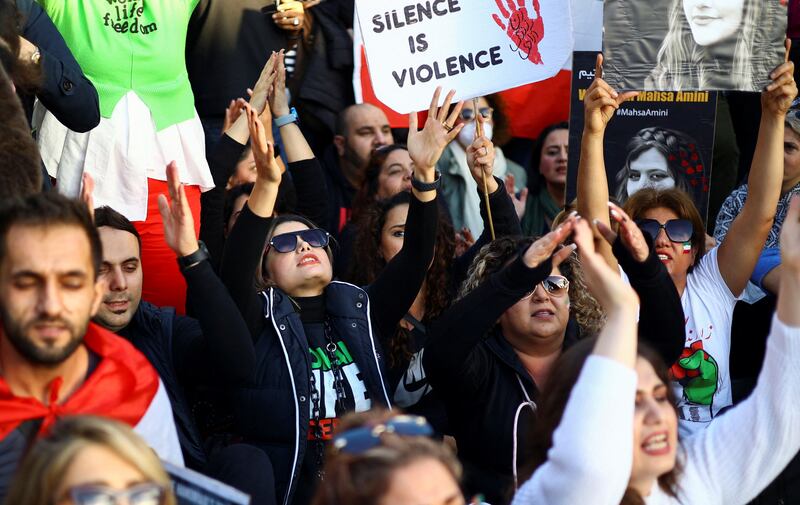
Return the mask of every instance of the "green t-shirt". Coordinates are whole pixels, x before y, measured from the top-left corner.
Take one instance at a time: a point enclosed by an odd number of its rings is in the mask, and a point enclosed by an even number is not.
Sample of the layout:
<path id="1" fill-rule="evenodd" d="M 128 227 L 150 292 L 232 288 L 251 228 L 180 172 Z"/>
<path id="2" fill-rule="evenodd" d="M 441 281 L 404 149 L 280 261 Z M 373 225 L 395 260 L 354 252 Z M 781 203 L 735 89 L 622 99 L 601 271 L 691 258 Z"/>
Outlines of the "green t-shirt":
<path id="1" fill-rule="evenodd" d="M 135 92 L 149 108 L 158 131 L 194 117 L 194 100 L 185 65 L 185 42 L 190 16 L 199 0 L 36 0 L 42 5 L 61 33 L 84 72 L 99 92 L 101 116 L 109 118 L 120 99 L 130 91 Z"/>

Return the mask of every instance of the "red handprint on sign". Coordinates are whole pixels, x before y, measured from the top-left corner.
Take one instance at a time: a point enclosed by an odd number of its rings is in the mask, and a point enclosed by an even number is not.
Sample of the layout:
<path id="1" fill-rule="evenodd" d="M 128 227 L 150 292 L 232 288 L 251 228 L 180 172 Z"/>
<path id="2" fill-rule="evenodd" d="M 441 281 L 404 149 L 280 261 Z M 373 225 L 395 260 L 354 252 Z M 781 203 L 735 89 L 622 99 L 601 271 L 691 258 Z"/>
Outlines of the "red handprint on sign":
<path id="1" fill-rule="evenodd" d="M 544 64 L 537 46 L 544 36 L 544 23 L 540 13 L 539 0 L 532 0 L 535 13 L 535 19 L 529 18 L 525 4 L 525 0 L 511 0 L 505 0 L 508 10 L 503 4 L 503 0 L 495 0 L 502 16 L 507 21 L 507 26 L 496 13 L 491 16 L 500 28 L 504 30 L 513 42 L 512 50 L 518 53 L 523 60 L 528 60 L 535 64 Z"/>

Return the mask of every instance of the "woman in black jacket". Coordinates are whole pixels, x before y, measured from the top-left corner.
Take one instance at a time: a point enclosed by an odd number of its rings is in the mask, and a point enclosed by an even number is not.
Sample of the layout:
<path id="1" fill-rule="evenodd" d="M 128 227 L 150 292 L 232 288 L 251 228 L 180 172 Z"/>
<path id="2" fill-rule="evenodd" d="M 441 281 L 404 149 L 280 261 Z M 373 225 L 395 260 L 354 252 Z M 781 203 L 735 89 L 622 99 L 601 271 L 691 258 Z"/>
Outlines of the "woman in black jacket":
<path id="1" fill-rule="evenodd" d="M 456 256 L 455 232 L 447 217 L 441 215 L 434 257 L 422 287 L 408 312 L 395 330 L 384 337 L 382 343 L 386 353 L 387 373 L 390 392 L 395 405 L 410 413 L 425 416 L 439 433 L 448 433 L 444 406 L 427 382 L 421 360 L 430 325 L 451 303 L 459 286 L 466 276 L 469 265 L 481 247 L 491 241 L 490 227 L 484 199 L 480 198 L 480 211 L 485 225 L 481 237 L 463 254 Z M 403 244 L 410 198 L 407 192 L 401 192 L 382 201 L 376 202 L 378 195 L 391 195 L 391 185 L 382 183 L 403 157 L 413 166 L 404 147 L 395 145 L 377 149 L 370 164 L 364 186 L 359 194 L 368 201 L 358 213 L 355 203 L 353 229 L 358 229 L 348 280 L 358 285 L 368 285 L 378 277 Z M 502 181 L 493 177 L 494 146 L 487 137 L 479 137 L 467 150 L 467 163 L 478 186 L 482 188 L 482 172 L 487 178 L 494 228 L 497 236 L 520 235 L 520 224 L 512 202 Z M 396 154 L 391 158 L 387 158 L 387 151 Z M 387 159 L 387 163 L 376 163 L 383 158 Z"/>
<path id="2" fill-rule="evenodd" d="M 450 425 L 458 444 L 459 456 L 465 468 L 465 483 L 468 493 L 485 493 L 488 502 L 495 504 L 507 503 L 515 485 L 517 465 L 526 455 L 518 454 L 520 427 L 529 424 L 536 411 L 539 392 L 548 378 L 553 364 L 561 352 L 582 336 L 574 319 L 581 320 L 585 314 L 579 314 L 585 292 L 576 273 L 576 260 L 571 257 L 572 247 L 564 247 L 544 263 L 529 260 L 539 250 L 550 249 L 567 238 L 575 220 L 574 215 L 557 229 L 534 242 L 530 239 L 499 239 L 483 249 L 472 265 L 460 299 L 437 322 L 430 335 L 423 361 L 431 385 L 445 402 Z M 616 240 L 614 250 L 641 299 L 641 334 L 658 348 L 667 362 L 673 362 L 681 353 L 683 334 L 683 313 L 679 297 L 652 246 L 629 219 L 621 225 L 621 237 Z M 642 263 L 634 260 L 643 253 L 646 258 Z"/>
<path id="3" fill-rule="evenodd" d="M 232 391 L 237 427 L 246 440 L 266 450 L 273 462 L 279 503 L 308 503 L 322 469 L 324 440 L 330 439 L 335 424 L 345 412 L 366 410 L 375 405 L 391 405 L 384 379 L 378 336 L 392 331 L 414 301 L 432 257 L 438 211 L 434 166 L 444 147 L 461 129 L 448 130 L 461 108 L 459 103 L 448 117 L 453 91 L 438 108 L 440 90 L 436 90 L 424 129 L 418 132 L 415 113 L 410 118 L 409 150 L 417 165 L 405 245 L 378 280 L 364 290 L 345 283 L 333 282 L 328 233 L 298 215 L 271 218 L 281 174 L 256 113 L 249 109 L 251 136 L 258 174 L 251 196 L 229 235 L 220 273 L 247 323 L 255 342 L 256 368 L 253 381 Z M 280 127 L 290 169 L 318 163 L 296 124 L 290 121 L 284 90 L 285 75 L 281 56 L 275 88 L 270 98 L 271 109 Z"/>

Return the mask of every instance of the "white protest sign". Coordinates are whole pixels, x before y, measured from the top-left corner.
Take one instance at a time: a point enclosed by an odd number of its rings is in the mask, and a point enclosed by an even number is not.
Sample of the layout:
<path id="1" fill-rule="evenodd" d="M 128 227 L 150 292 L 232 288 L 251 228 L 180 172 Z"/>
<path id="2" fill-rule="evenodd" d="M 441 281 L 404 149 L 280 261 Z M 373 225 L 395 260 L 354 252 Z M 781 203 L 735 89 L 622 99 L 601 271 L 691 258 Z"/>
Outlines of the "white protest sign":
<path id="1" fill-rule="evenodd" d="M 467 99 L 550 78 L 558 73 L 570 57 L 572 50 L 572 28 L 569 2 L 561 0 L 355 0 L 371 78 L 376 95 L 384 104 L 401 113 L 428 109 L 434 89 L 438 86 L 457 90 L 456 99 Z"/>

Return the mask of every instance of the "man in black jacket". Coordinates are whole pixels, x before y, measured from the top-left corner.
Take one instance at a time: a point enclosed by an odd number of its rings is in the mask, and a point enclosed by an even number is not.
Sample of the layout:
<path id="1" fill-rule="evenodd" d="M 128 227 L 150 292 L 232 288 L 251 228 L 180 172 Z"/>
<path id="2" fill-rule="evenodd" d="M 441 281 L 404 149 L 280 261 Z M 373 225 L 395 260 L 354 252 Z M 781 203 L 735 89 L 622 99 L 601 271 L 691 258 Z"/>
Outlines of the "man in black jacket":
<path id="1" fill-rule="evenodd" d="M 251 345 L 247 328 L 221 282 L 214 273 L 204 248 L 195 240 L 182 251 L 176 253 L 191 296 L 189 306 L 199 319 L 177 315 L 173 307 L 160 308 L 140 299 L 143 275 L 140 257 L 140 236 L 129 220 L 108 206 L 95 210 L 95 222 L 104 251 L 99 275 L 108 284 L 94 322 L 126 338 L 147 357 L 162 379 L 171 403 L 181 447 L 187 466 L 221 480 L 250 494 L 253 504 L 274 504 L 274 492 L 270 483 L 271 465 L 265 454 L 254 447 L 237 444 L 207 455 L 190 406 L 190 395 L 196 386 L 214 379 L 209 371 L 224 367 L 228 373 L 246 374 L 251 367 L 242 361 L 241 345 Z"/>

